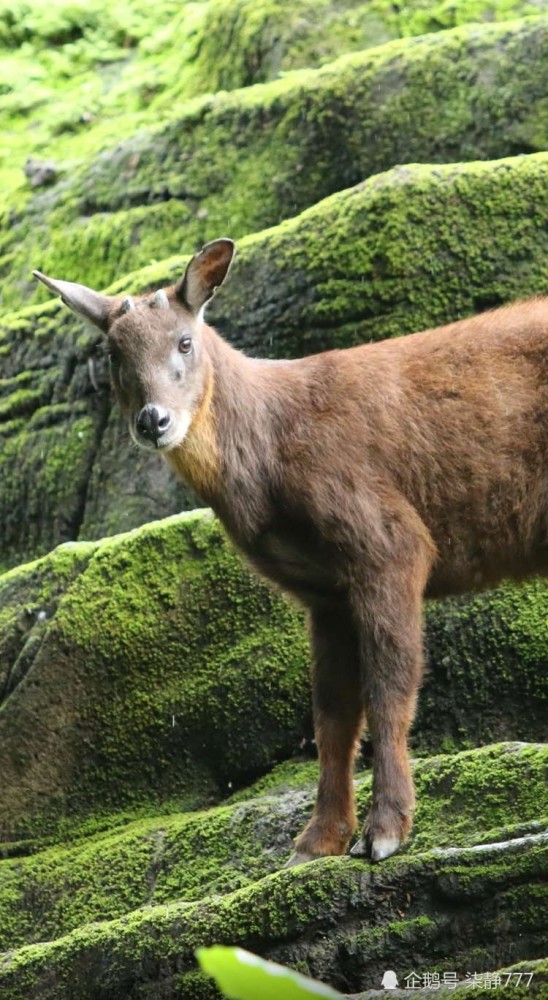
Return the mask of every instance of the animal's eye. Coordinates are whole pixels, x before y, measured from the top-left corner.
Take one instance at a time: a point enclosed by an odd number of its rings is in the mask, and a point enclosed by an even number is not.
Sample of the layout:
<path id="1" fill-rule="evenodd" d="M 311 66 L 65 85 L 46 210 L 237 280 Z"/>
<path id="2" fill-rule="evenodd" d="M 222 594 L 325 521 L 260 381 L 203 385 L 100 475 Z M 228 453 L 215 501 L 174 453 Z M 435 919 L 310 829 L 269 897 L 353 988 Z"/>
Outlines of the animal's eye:
<path id="1" fill-rule="evenodd" d="M 178 349 L 180 353 L 184 354 L 188 354 L 192 347 L 192 339 L 189 335 L 185 335 L 180 338 L 178 345 Z"/>

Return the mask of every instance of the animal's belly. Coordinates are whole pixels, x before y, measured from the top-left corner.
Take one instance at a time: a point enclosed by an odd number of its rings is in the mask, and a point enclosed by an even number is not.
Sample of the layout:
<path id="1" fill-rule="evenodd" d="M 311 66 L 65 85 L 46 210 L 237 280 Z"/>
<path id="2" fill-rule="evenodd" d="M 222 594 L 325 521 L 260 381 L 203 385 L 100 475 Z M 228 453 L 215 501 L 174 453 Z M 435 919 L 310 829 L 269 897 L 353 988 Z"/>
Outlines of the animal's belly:
<path id="1" fill-rule="evenodd" d="M 337 590 L 333 562 L 327 549 L 316 544 L 297 531 L 288 532 L 266 531 L 250 555 L 253 563 L 260 572 L 285 590 L 305 599 L 332 595 Z"/>

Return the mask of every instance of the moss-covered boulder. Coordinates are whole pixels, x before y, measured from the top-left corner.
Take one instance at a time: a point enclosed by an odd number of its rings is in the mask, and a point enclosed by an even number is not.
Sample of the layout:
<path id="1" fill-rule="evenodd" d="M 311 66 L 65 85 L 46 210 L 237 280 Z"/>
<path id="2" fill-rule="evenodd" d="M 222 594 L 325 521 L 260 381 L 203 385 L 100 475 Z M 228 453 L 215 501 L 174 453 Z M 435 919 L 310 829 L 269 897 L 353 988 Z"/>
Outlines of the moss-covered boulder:
<path id="1" fill-rule="evenodd" d="M 23 207 L 31 192 L 24 171 L 28 159 L 54 161 L 57 181 L 71 175 L 76 165 L 160 119 L 172 116 L 175 108 L 196 95 L 242 87 L 270 80 L 287 70 L 320 65 L 346 52 L 363 50 L 395 38 L 438 31 L 471 22 L 499 20 L 547 12 L 547 0 L 457 0 L 449 5 L 443 0 L 414 0 L 398 7 L 385 0 L 337 0 L 203 0 L 199 4 L 182 0 L 157 0 L 152 18 L 149 5 L 140 0 L 114 4 L 101 0 L 58 0 L 51 6 L 37 0 L 1 0 L 0 11 L 0 184 L 10 210 Z"/>
<path id="2" fill-rule="evenodd" d="M 307 708 L 306 647 L 301 621 L 290 607 L 253 579 L 226 544 L 219 526 L 208 514 L 192 514 L 163 522 L 108 542 L 63 546 L 49 557 L 1 576 L 3 701 L 0 717 L 1 837 L 37 833 L 49 818 L 147 804 L 209 802 L 230 785 L 264 768 L 299 744 Z"/>
<path id="3" fill-rule="evenodd" d="M 232 277 L 211 310 L 211 318 L 232 341 L 250 353 L 281 358 L 407 333 L 544 290 L 548 273 L 548 154 L 537 155 L 461 166 L 402 166 L 337 194 L 275 228 L 242 240 Z M 6 317 L 0 327 L 0 355 L 5 376 L 0 385 L 3 407 L 0 411 L 0 564 L 7 566 L 47 550 L 60 541 L 113 533 L 196 504 L 168 474 L 160 459 L 135 452 L 116 409 L 112 410 L 101 343 L 96 333 L 87 330 L 58 303 L 52 302 Z M 180 274 L 186 260 L 179 256 L 121 279 L 119 289 L 141 291 L 170 281 Z"/>
<path id="4" fill-rule="evenodd" d="M 250 574 L 208 511 L 173 518 L 100 543 L 65 544 L 49 556 L 0 576 L 0 683 L 3 697 L 0 712 L 0 836 L 4 841 L 33 840 L 91 816 L 98 823 L 119 809 L 149 811 L 207 804 L 297 751 L 303 738 L 311 738 L 307 639 L 302 613 Z M 548 691 L 543 675 L 548 588 L 535 584 L 521 589 L 501 588 L 492 596 L 434 606 L 428 617 L 427 646 L 429 665 L 413 739 L 414 750 L 469 746 L 502 738 L 531 739 L 544 734 Z"/>
<path id="5" fill-rule="evenodd" d="M 541 832 L 548 819 L 547 748 L 537 744 L 500 744 L 484 749 L 416 761 L 414 769 L 419 798 L 414 835 L 404 854 L 376 867 L 349 858 L 318 861 L 294 870 L 277 871 L 289 851 L 290 840 L 311 810 L 317 765 L 294 762 L 274 769 L 266 778 L 206 812 L 171 815 L 124 823 L 105 833 L 83 831 L 71 842 L 0 862 L 0 919 L 5 957 L 0 962 L 0 989 L 7 1000 L 105 1000 L 110 996 L 197 1000 L 218 997 L 216 990 L 195 970 L 194 947 L 212 942 L 244 945 L 350 992 L 380 985 L 385 969 L 395 968 L 401 980 L 414 972 L 455 973 L 458 979 L 520 961 L 533 964 L 545 954 L 548 835 Z M 359 775 L 356 788 L 362 810 L 372 793 L 369 773 Z"/>
<path id="6" fill-rule="evenodd" d="M 5 210 L 1 236 L 0 277 L 4 310 L 43 295 L 29 276 L 30 259 L 45 272 L 80 281 L 85 270 L 87 283 L 100 288 L 133 269 L 175 253 L 194 251 L 196 245 L 225 232 L 237 238 L 294 215 L 328 195 L 400 163 L 468 161 L 544 150 L 548 143 L 548 20 L 542 17 L 495 25 L 473 26 L 393 43 L 368 52 L 347 56 L 319 70 L 305 70 L 272 83 L 195 101 L 160 123 L 138 132 L 71 170 L 57 185 Z"/>
<path id="7" fill-rule="evenodd" d="M 267 81 L 287 70 L 324 64 L 342 52 L 361 51 L 395 39 L 445 30 L 473 22 L 498 21 L 545 12 L 548 8 L 546 0 L 506 0 L 502 3 L 489 0 L 455 0 L 449 4 L 441 0 L 409 0 L 404 4 L 394 4 L 384 0 L 334 2 L 330 0 L 279 0 L 263 3 L 252 0 L 211 0 L 204 11 L 203 31 L 192 66 L 195 84 L 203 92 L 227 90 Z M 227 35 L 231 44 L 226 46 Z"/>

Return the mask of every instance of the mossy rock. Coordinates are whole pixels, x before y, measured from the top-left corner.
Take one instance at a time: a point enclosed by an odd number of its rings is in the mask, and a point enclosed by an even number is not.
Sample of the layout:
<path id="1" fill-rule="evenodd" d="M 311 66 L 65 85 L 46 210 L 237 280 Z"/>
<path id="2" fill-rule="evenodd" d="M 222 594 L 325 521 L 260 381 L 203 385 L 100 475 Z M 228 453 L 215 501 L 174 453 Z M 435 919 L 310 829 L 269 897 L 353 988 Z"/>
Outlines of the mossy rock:
<path id="1" fill-rule="evenodd" d="M 10 655 L 4 671 L 4 699 L 0 715 L 2 791 L 1 830 L 4 839 L 15 831 L 36 833 L 49 817 L 135 806 L 144 802 L 209 802 L 234 782 L 267 767 L 299 743 L 308 698 L 305 638 L 300 617 L 264 585 L 256 583 L 226 543 L 219 526 L 207 513 L 183 515 L 95 545 L 64 545 L 50 556 L 0 577 L 4 625 L 2 643 Z M 62 584 L 52 584 L 58 563 L 63 574 Z M 74 573 L 66 577 L 67 558 Z"/>
<path id="2" fill-rule="evenodd" d="M 463 981 L 468 971 L 479 973 L 521 961 L 532 969 L 545 954 L 548 835 L 539 831 L 548 811 L 546 787 L 547 750 L 545 746 L 505 744 L 415 763 L 415 776 L 420 798 L 415 837 L 405 853 L 377 866 L 348 858 L 317 861 L 297 869 L 277 871 L 288 850 L 290 840 L 311 808 L 314 775 L 312 765 L 288 765 L 221 806 L 186 816 L 169 815 L 123 825 L 109 833 L 81 835 L 70 844 L 48 848 L 31 857 L 0 861 L 0 901 L 5 947 L 11 948 L 0 961 L 0 989 L 7 1000 L 104 1000 L 108 997 L 202 1000 L 219 996 L 210 983 L 195 970 L 194 948 L 214 942 L 241 945 L 351 993 L 380 983 L 386 968 L 396 968 L 400 979 L 417 971 L 454 972 Z M 358 796 L 362 807 L 370 797 L 370 775 L 358 779 Z"/>
<path id="3" fill-rule="evenodd" d="M 399 167 L 331 197 L 282 225 L 242 240 L 231 279 L 212 305 L 211 320 L 237 346 L 256 356 L 291 357 L 406 333 L 462 317 L 489 307 L 545 290 L 548 274 L 548 154 L 466 165 Z M 0 524 L 2 560 L 5 566 L 44 552 L 68 536 L 86 538 L 122 531 L 197 503 L 167 473 L 160 459 L 136 452 L 116 410 L 112 410 L 101 340 L 58 303 L 50 302 L 6 317 L 0 328 L 0 353 L 5 374 L 5 407 L 14 406 L 32 374 L 38 395 L 26 397 L 27 414 L 7 418 L 0 428 L 9 444 L 0 456 Z M 124 277 L 114 288 L 135 293 L 175 280 L 187 261 L 179 256 Z M 84 437 L 72 433 L 73 421 L 87 419 Z M 45 421 L 47 428 L 30 431 L 36 421 Z M 40 512 L 31 520 L 23 509 Z M 71 454 L 65 460 L 60 451 L 64 446 Z"/>
<path id="4" fill-rule="evenodd" d="M 149 5 L 142 0 L 112 4 L 105 0 L 59 0 L 48 6 L 37 0 L 1 0 L 0 15 L 0 184 L 11 209 L 22 210 L 31 192 L 22 173 L 28 157 L 54 159 L 60 183 L 73 172 L 75 166 L 148 125 L 154 126 L 193 96 L 260 83 L 294 68 L 316 67 L 346 52 L 361 50 L 398 37 L 437 31 L 476 21 L 494 21 L 546 12 L 547 0 L 457 0 L 453 2 L 416 0 L 397 7 L 386 0 L 338 0 L 212 0 L 196 3 L 183 0 L 157 0 L 152 18 Z"/>
<path id="5" fill-rule="evenodd" d="M 309 653 L 302 612 L 251 574 L 228 543 L 218 523 L 208 511 L 180 515 L 102 542 L 63 545 L 51 555 L 0 576 L 0 642 L 3 700 L 0 712 L 1 840 L 36 839 L 75 821 L 106 822 L 111 812 L 195 807 L 214 801 L 296 751 L 304 738 L 312 738 L 308 673 Z M 540 583 L 521 588 L 502 588 L 488 596 L 433 606 L 428 615 L 427 652 L 431 668 L 422 695 L 412 743 L 414 751 L 473 745 L 502 738 L 539 739 L 545 731 L 547 691 L 544 673 L 548 590 Z"/>
<path id="6" fill-rule="evenodd" d="M 29 857 L 13 857 L 0 862 L 0 951 L 59 937 L 88 922 L 119 917 L 142 906 L 197 901 L 206 896 L 222 896 L 255 883 L 284 865 L 293 840 L 311 813 L 318 775 L 317 762 L 301 762 L 296 758 L 276 767 L 263 778 L 208 810 L 174 813 L 142 819 L 114 813 L 97 833 L 89 822 L 65 828 L 63 842 L 37 850 Z M 420 759 L 413 764 L 418 800 L 414 831 L 404 853 L 415 855 L 432 849 L 467 847 L 538 834 L 548 819 L 548 747 L 543 744 L 505 743 L 449 755 Z M 356 785 L 360 814 L 364 816 L 371 797 L 371 773 L 359 770 Z M 24 846 L 3 844 L 3 854 L 17 854 Z"/>
<path id="7" fill-rule="evenodd" d="M 506 0 L 502 3 L 491 0 L 457 0 L 449 4 L 443 1 L 415 0 L 399 5 L 380 0 L 334 2 L 330 0 L 211 0 L 205 7 L 191 68 L 193 94 L 235 89 L 271 80 L 289 70 L 322 65 L 341 54 L 376 47 L 391 40 L 454 28 L 471 22 L 502 21 L 515 17 L 540 14 L 548 9 L 547 0 Z"/>
<path id="8" fill-rule="evenodd" d="M 29 261 L 46 273 L 62 275 L 100 288 L 133 269 L 175 253 L 194 251 L 196 245 L 224 233 L 236 238 L 281 222 L 336 191 L 403 162 L 445 162 L 495 158 L 547 149 L 548 140 L 548 21 L 545 16 L 497 25 L 478 25 L 395 42 L 371 51 L 347 56 L 318 70 L 301 70 L 272 83 L 198 99 L 143 129 L 71 169 L 56 186 L 5 209 L 0 242 L 0 277 L 4 309 L 19 307 L 23 301 L 43 301 L 43 294 L 29 276 Z"/>

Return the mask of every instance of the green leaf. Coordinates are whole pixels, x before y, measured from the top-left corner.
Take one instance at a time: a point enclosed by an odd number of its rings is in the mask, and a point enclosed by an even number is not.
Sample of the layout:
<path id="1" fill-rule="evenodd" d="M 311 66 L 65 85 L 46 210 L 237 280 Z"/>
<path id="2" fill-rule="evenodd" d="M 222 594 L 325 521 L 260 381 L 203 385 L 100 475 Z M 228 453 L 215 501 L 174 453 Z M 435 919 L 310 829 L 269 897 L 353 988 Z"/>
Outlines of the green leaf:
<path id="1" fill-rule="evenodd" d="M 331 998 L 341 998 L 342 995 L 325 985 L 275 963 L 264 960 L 240 948 L 219 946 L 197 948 L 196 955 L 203 970 L 215 979 L 223 994 L 231 1000 L 305 1000 L 316 997 Z"/>

